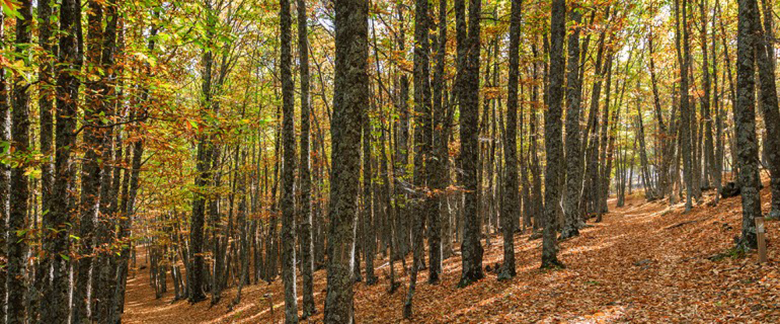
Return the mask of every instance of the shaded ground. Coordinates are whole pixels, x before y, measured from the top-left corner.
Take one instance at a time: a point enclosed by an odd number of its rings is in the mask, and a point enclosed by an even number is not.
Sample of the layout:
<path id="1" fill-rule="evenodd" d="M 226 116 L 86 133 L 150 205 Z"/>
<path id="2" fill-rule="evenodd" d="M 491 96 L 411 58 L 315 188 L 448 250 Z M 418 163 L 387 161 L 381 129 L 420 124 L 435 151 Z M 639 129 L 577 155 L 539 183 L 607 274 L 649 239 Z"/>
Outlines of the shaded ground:
<path id="1" fill-rule="evenodd" d="M 539 271 L 541 240 L 529 241 L 528 234 L 516 235 L 517 278 L 499 283 L 494 272 L 488 273 L 485 279 L 464 289 L 456 288 L 460 273 L 460 257 L 456 256 L 444 261 L 442 282 L 435 286 L 427 284 L 427 272 L 421 272 L 415 296 L 413 323 L 503 323 L 536 321 L 588 323 L 605 322 L 780 322 L 780 272 L 778 265 L 779 222 L 767 222 L 769 262 L 759 266 L 756 253 L 743 258 L 727 257 L 717 262 L 708 258 L 733 246 L 733 237 L 739 235 L 741 218 L 741 201 L 738 197 L 721 201 L 717 208 L 702 204 L 686 215 L 682 213 L 682 205 L 669 206 L 664 203 L 646 203 L 640 198 L 630 199 L 624 208 L 612 208 L 601 223 L 582 231 L 581 236 L 561 243 L 559 257 L 568 267 L 563 271 Z M 148 270 L 140 270 L 135 278 L 129 279 L 124 322 L 129 323 L 273 323 L 268 301 L 263 295 L 273 293 L 275 322 L 283 322 L 283 295 L 281 279 L 270 285 L 263 284 L 244 287 L 241 304 L 229 311 L 227 305 L 235 294 L 235 289 L 225 290 L 221 304 L 211 307 L 207 301 L 192 305 L 184 301 L 172 302 L 172 289 L 160 300 L 154 300 L 154 292 L 149 283 Z M 402 323 L 402 307 L 406 293 L 407 275 L 400 278 L 403 285 L 393 296 L 387 293 L 387 260 L 377 262 L 379 283 L 369 288 L 362 283 L 355 284 L 356 322 L 361 323 Z M 319 313 L 305 322 L 321 322 L 325 290 L 325 270 L 315 273 L 315 298 Z M 485 265 L 492 267 L 502 259 L 501 240 L 497 235 L 485 250 Z M 767 188 L 762 191 L 763 212 L 768 212 L 770 195 Z M 139 255 L 139 266 L 143 266 L 144 256 Z"/>

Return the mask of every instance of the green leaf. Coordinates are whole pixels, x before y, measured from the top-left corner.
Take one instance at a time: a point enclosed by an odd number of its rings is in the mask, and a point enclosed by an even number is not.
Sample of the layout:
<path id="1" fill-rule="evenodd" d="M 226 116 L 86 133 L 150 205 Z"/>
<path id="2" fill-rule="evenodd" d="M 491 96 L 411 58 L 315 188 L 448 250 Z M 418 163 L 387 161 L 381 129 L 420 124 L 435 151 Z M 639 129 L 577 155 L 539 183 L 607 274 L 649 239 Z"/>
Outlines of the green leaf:
<path id="1" fill-rule="evenodd" d="M 6 0 L 2 0 L 2 5 L 3 11 L 6 15 L 15 17 L 17 19 L 23 19 L 23 18 L 15 6 L 16 4 L 12 1 Z"/>

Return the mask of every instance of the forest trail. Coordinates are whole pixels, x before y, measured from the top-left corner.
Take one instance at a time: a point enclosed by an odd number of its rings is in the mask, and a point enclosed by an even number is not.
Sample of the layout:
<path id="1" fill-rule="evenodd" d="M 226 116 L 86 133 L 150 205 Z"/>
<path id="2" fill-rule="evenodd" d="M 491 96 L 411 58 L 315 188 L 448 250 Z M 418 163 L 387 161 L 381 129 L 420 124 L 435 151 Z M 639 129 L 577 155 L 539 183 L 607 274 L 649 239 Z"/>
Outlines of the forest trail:
<path id="1" fill-rule="evenodd" d="M 457 255 L 444 261 L 442 282 L 435 286 L 427 284 L 427 271 L 422 271 L 415 297 L 413 322 L 452 323 L 574 322 L 579 323 L 624 322 L 780 322 L 780 272 L 777 265 L 780 224 L 775 221 L 767 223 L 769 263 L 759 266 L 755 253 L 743 258 L 726 257 L 718 262 L 709 258 L 733 246 L 733 237 L 739 235 L 741 218 L 740 197 L 723 200 L 716 208 L 704 203 L 688 213 L 682 213 L 683 206 L 656 202 L 647 203 L 635 196 L 620 209 L 610 200 L 611 213 L 605 215 L 603 222 L 583 230 L 580 236 L 560 243 L 559 257 L 568 267 L 562 271 L 540 271 L 541 240 L 528 241 L 528 234 L 516 235 L 517 277 L 507 282 L 498 282 L 494 272 L 486 272 L 486 278 L 464 289 L 456 288 L 460 273 L 460 259 Z M 208 300 L 192 306 L 186 301 L 172 302 L 172 288 L 160 300 L 155 300 L 147 267 L 129 278 L 124 321 L 128 323 L 273 323 L 266 294 L 273 294 L 275 322 L 283 322 L 283 292 L 280 278 L 272 284 L 250 285 L 244 289 L 241 303 L 230 311 L 227 306 L 235 295 L 235 288 L 225 290 L 221 303 L 210 308 Z M 400 278 L 402 286 L 388 298 L 386 260 L 378 260 L 379 283 L 371 288 L 359 282 L 355 287 L 356 322 L 361 323 L 402 323 L 402 307 L 406 294 L 407 275 Z M 325 288 L 325 270 L 315 272 L 315 297 L 318 314 L 303 323 L 321 322 Z M 501 240 L 496 236 L 491 246 L 485 248 L 485 266 L 493 267 L 502 260 Z M 769 208 L 770 194 L 767 188 L 761 192 L 764 212 Z M 145 255 L 139 250 L 138 267 L 145 266 Z M 711 201 L 710 192 L 704 200 Z"/>

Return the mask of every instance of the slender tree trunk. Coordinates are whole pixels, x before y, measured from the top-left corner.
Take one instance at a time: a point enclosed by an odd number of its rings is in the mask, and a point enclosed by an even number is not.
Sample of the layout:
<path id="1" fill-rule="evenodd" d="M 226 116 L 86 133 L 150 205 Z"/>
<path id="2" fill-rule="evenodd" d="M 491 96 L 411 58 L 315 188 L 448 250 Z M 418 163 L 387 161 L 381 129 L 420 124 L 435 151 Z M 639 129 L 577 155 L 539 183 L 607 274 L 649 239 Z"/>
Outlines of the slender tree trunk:
<path id="1" fill-rule="evenodd" d="M 601 32 L 598 42 L 595 71 L 596 79 L 591 90 L 591 95 L 590 108 L 587 128 L 588 132 L 586 160 L 588 161 L 586 165 L 586 182 L 585 187 L 588 192 L 583 192 L 583 196 L 587 196 L 584 200 L 587 202 L 586 211 L 598 213 L 597 204 L 601 190 L 601 183 L 598 181 L 599 177 L 599 154 L 600 150 L 599 129 L 599 111 L 602 82 L 603 75 L 607 72 L 608 68 L 611 64 L 610 54 L 604 63 L 605 42 L 606 32 Z M 608 102 L 605 106 L 604 114 L 607 113 Z M 609 88 L 609 82 L 606 87 Z"/>
<path id="2" fill-rule="evenodd" d="M 39 115 L 40 127 L 40 150 L 45 160 L 41 163 L 41 207 L 43 215 L 41 223 L 41 229 L 50 228 L 48 213 L 51 209 L 51 195 L 54 182 L 53 163 L 53 148 L 54 136 L 53 109 L 54 87 L 48 85 L 54 82 L 52 72 L 54 63 L 46 59 L 40 64 L 39 77 L 41 83 L 38 104 L 40 111 Z M 48 55 L 55 56 L 54 47 L 54 41 L 52 37 L 54 27 L 51 21 L 51 17 L 53 13 L 52 3 L 48 1 L 39 1 L 37 13 L 38 17 L 39 44 L 43 52 Z M 46 290 L 49 283 L 49 270 L 52 265 L 48 262 L 49 258 L 42 258 L 36 271 L 37 276 L 34 284 L 37 291 L 37 299 L 41 299 L 41 294 Z M 33 301 L 32 313 L 40 313 L 38 301 Z M 1 313 L 0 318 L 4 318 Z"/>
<path id="3" fill-rule="evenodd" d="M 300 142 L 300 201 L 301 235 L 300 239 L 301 249 L 301 274 L 303 278 L 303 293 L 302 318 L 307 318 L 316 312 L 313 293 L 313 274 L 314 268 L 312 243 L 313 239 L 312 232 L 311 182 L 310 141 L 310 119 L 311 111 L 309 99 L 309 87 L 310 77 L 309 73 L 308 52 L 309 46 L 307 32 L 307 9 L 305 0 L 297 0 L 298 30 L 298 50 L 300 70 L 301 129 Z"/>
<path id="4" fill-rule="evenodd" d="M 6 247 L 8 234 L 7 227 L 7 223 L 9 211 L 10 193 L 10 166 L 3 162 L 0 162 L 0 258 L 7 260 Z M 4 68 L 0 67 L 0 141 L 5 142 L 10 142 L 11 138 L 10 129 L 11 124 L 9 99 L 8 92 L 9 88 L 7 82 Z M 0 323 L 4 323 L 7 313 L 7 294 L 6 283 L 7 277 L 5 271 L 0 271 Z M 0 39 L 5 39 L 4 26 L 5 15 L 4 12 L 0 12 Z M 0 42 L 0 49 L 5 49 L 5 42 Z M 9 153 L 5 148 L 1 152 L 4 156 Z"/>
<path id="5" fill-rule="evenodd" d="M 718 91 L 718 71 L 716 25 L 716 18 L 713 14 L 712 25 L 712 44 L 711 48 L 713 60 L 712 70 L 714 95 L 713 100 L 713 108 L 715 112 L 715 124 L 716 128 L 715 135 L 715 150 L 712 173 L 713 177 L 713 181 L 716 187 L 715 204 L 718 204 L 722 191 L 723 156 L 724 154 L 723 127 L 723 104 L 721 98 L 723 92 L 725 80 Z M 719 7 L 719 1 L 716 0 L 716 7 Z M 725 70 L 723 73 L 725 78 Z"/>
<path id="6" fill-rule="evenodd" d="M 564 266 L 557 258 L 557 245 L 555 220 L 560 211 L 561 191 L 561 178 L 566 174 L 563 165 L 562 109 L 565 63 L 563 52 L 563 43 L 565 35 L 566 0 L 554 0 L 551 15 L 550 81 L 548 92 L 548 108 L 545 114 L 545 144 L 547 163 L 545 174 L 545 192 L 544 201 L 545 207 L 543 221 L 543 235 L 542 268 L 552 268 Z"/>
<path id="7" fill-rule="evenodd" d="M 641 169 L 641 175 L 645 192 L 645 196 L 648 201 L 656 199 L 656 191 L 651 180 L 651 177 L 649 165 L 649 160 L 647 155 L 645 139 L 645 132 L 642 111 L 641 102 L 637 97 L 636 104 L 637 111 L 636 126 L 637 124 L 636 133 L 636 137 L 639 144 L 639 150 Z M 641 93 L 640 83 L 637 81 L 637 93 Z"/>
<path id="8" fill-rule="evenodd" d="M 707 23 L 708 18 L 707 13 L 709 10 L 707 0 L 701 0 L 700 5 L 700 11 L 701 27 L 700 31 L 701 37 L 700 39 L 702 52 L 702 76 L 704 91 L 701 101 L 701 110 L 704 123 L 703 135 L 704 139 L 704 153 L 703 186 L 706 188 L 712 188 L 713 169 L 715 156 L 713 138 L 713 121 L 710 110 L 710 105 L 712 84 L 710 74 L 709 62 L 707 44 Z M 713 56 L 713 61 L 716 59 Z"/>
<path id="9" fill-rule="evenodd" d="M 248 229 L 249 225 L 246 220 L 247 205 L 246 192 L 246 173 L 236 174 L 238 184 L 237 185 L 237 192 L 239 196 L 239 203 L 237 213 L 237 222 L 240 229 L 240 273 L 238 277 L 237 294 L 231 305 L 236 305 L 240 302 L 242 287 L 248 283 L 249 253 L 249 246 Z M 237 159 L 236 164 L 243 168 L 246 164 L 246 150 L 241 155 L 241 159 Z M 240 150 L 237 146 L 236 151 Z"/>
<path id="10" fill-rule="evenodd" d="M 360 159 L 359 153 L 362 110 L 368 100 L 368 77 L 367 73 L 368 43 L 368 3 L 360 0 L 335 0 L 335 38 L 336 50 L 334 92 L 332 126 L 332 159 L 340 163 L 333 163 L 331 179 L 331 195 L 329 212 L 330 224 L 328 254 L 327 290 L 324 315 L 324 323 L 354 323 L 352 279 L 352 263 L 355 240 L 354 235 L 359 183 Z"/>
<path id="11" fill-rule="evenodd" d="M 204 250 L 204 244 L 203 231 L 205 219 L 207 197 L 205 192 L 211 178 L 211 162 L 214 149 L 208 134 L 200 133 L 198 138 L 196 166 L 197 172 L 195 183 L 196 187 L 201 191 L 196 193 L 192 203 L 192 214 L 190 224 L 190 251 L 189 255 L 191 259 L 188 274 L 189 300 L 192 304 L 206 299 L 203 289 L 205 278 L 204 272 L 205 267 L 203 254 Z M 212 108 L 212 83 L 213 53 L 208 45 L 206 46 L 202 55 L 203 72 L 202 77 L 202 91 L 201 114 L 205 117 Z M 214 32 L 215 14 L 209 0 L 205 0 L 207 18 L 206 31 L 206 37 L 209 42 Z"/>
<path id="12" fill-rule="evenodd" d="M 395 255 L 397 247 L 397 236 L 395 232 L 397 228 L 395 209 L 392 204 L 393 200 L 393 192 L 391 188 L 392 174 L 388 169 L 388 165 L 392 165 L 392 163 L 388 163 L 388 155 L 386 142 L 388 137 L 386 134 L 387 132 L 383 123 L 380 138 L 380 143 L 382 154 L 381 166 L 383 179 L 384 191 L 384 212 L 387 214 L 385 218 L 389 228 L 389 277 L 390 275 L 388 292 L 392 294 L 398 286 L 395 280 L 395 272 L 394 267 Z"/>
<path id="13" fill-rule="evenodd" d="M 741 249 L 752 249 L 757 247 L 756 235 L 755 218 L 761 216 L 761 207 L 759 190 L 758 147 L 755 125 L 755 78 L 756 38 L 758 9 L 755 0 L 739 0 L 738 5 L 738 30 L 737 89 L 737 102 L 734 112 L 734 117 L 736 129 L 738 162 L 740 166 L 739 175 L 741 190 L 743 214 L 742 231 L 737 247 Z"/>
<path id="14" fill-rule="evenodd" d="M 678 60 L 680 65 L 681 76 L 680 87 L 680 104 L 681 122 L 680 133 L 682 146 L 680 148 L 682 155 L 686 193 L 686 199 L 685 210 L 688 211 L 692 208 L 693 188 L 693 157 L 691 153 L 692 148 L 691 143 L 691 110 L 689 106 L 688 82 L 689 59 L 688 50 L 689 44 L 688 39 L 687 16 L 687 0 L 675 0 L 676 32 L 676 44 Z M 680 24 L 680 16 L 682 16 L 682 21 Z M 680 50 L 682 46 L 685 50 Z"/>
<path id="15" fill-rule="evenodd" d="M 728 75 L 730 100 L 732 103 L 732 113 L 736 110 L 737 94 L 736 94 L 734 77 L 732 74 L 732 67 L 729 54 L 728 46 L 723 45 L 723 54 L 725 61 L 725 69 Z M 739 179 L 737 175 L 739 172 L 739 167 L 737 149 L 736 150 L 735 130 L 730 134 L 731 139 L 729 140 L 732 164 L 732 179 L 738 183 Z M 718 20 L 720 28 L 720 33 L 722 44 L 728 44 L 727 40 L 721 12 L 720 1 L 716 0 L 718 15 Z M 735 120 L 731 122 L 734 124 Z M 732 120 L 734 115 L 732 114 Z"/>
<path id="16" fill-rule="evenodd" d="M 44 292 L 43 300 L 47 301 L 45 306 L 41 306 L 41 321 L 47 323 L 65 323 L 68 317 L 68 292 L 67 257 L 69 249 L 68 240 L 69 205 L 72 173 L 71 162 L 71 154 L 76 140 L 75 131 L 78 109 L 77 104 L 80 82 L 77 76 L 69 72 L 80 70 L 82 62 L 79 54 L 81 29 L 81 0 L 63 0 L 60 5 L 60 31 L 65 33 L 59 40 L 58 53 L 56 100 L 56 129 L 54 182 L 51 194 L 51 208 L 48 214 L 51 228 L 56 229 L 44 243 L 45 254 L 51 267 L 51 284 Z"/>
<path id="17" fill-rule="evenodd" d="M 230 227 L 224 229 L 218 203 L 219 196 L 217 195 L 209 200 L 209 213 L 212 243 L 212 273 L 210 282 L 211 298 L 211 305 L 215 305 L 222 299 L 223 279 L 227 277 L 226 272 L 227 265 L 224 264 L 225 257 L 223 251 L 223 246 L 227 246 L 230 237 L 229 235 Z M 219 157 L 220 149 L 215 149 L 213 153 L 212 161 L 209 162 L 212 170 L 216 170 L 220 164 Z M 231 193 L 229 197 L 230 213 L 232 217 L 235 182 L 231 188 Z M 219 186 L 221 181 L 221 175 L 218 171 L 214 175 L 212 184 L 215 188 Z"/>
<path id="18" fill-rule="evenodd" d="M 409 152 L 409 110 L 408 106 L 409 86 L 407 74 L 401 71 L 399 97 L 396 101 L 396 108 L 399 116 L 396 134 L 396 146 L 395 169 L 394 176 L 395 180 L 396 210 L 396 231 L 398 244 L 397 249 L 398 255 L 391 257 L 400 259 L 405 263 L 404 257 L 410 250 L 409 220 L 407 209 L 406 194 L 407 168 Z M 400 23 L 399 32 L 399 36 L 397 39 L 399 53 L 406 53 L 405 44 L 405 25 L 404 6 L 400 2 L 397 4 L 398 20 Z"/>
<path id="19" fill-rule="evenodd" d="M 373 131 L 368 108 L 362 117 L 363 143 L 363 186 L 361 215 L 363 231 L 363 251 L 365 262 L 366 284 L 373 285 L 377 280 L 374 274 L 374 260 L 376 241 L 375 231 L 373 226 L 372 197 L 372 181 L 373 173 L 371 163 L 371 135 Z"/>
<path id="20" fill-rule="evenodd" d="M 518 186 L 517 129 L 519 68 L 520 27 L 522 15 L 522 0 L 512 0 L 510 19 L 509 62 L 509 78 L 507 87 L 508 91 L 505 151 L 505 160 L 506 166 L 503 184 L 504 184 L 501 211 L 501 215 L 503 235 L 503 265 L 499 277 L 500 281 L 516 276 L 516 269 L 514 253 L 514 233 L 516 226 L 515 222 L 520 211 Z"/>
<path id="21" fill-rule="evenodd" d="M 88 84 L 86 88 L 87 104 L 85 111 L 85 133 L 83 137 L 85 149 L 85 153 L 81 171 L 80 224 L 80 232 L 78 268 L 74 292 L 72 310 L 72 321 L 78 323 L 87 320 L 89 310 L 90 282 L 93 260 L 95 222 L 98 216 L 99 196 L 102 172 L 99 160 L 104 150 L 105 134 L 102 121 L 105 117 L 107 105 L 103 98 L 105 87 L 102 82 L 93 82 Z M 87 73 L 97 75 L 102 68 L 101 64 L 102 46 L 104 41 L 103 18 L 103 5 L 94 0 L 89 0 L 88 5 L 88 50 L 86 54 L 87 64 Z"/>
<path id="22" fill-rule="evenodd" d="M 537 113 L 541 108 L 543 104 L 539 97 L 539 85 L 542 81 L 539 72 L 539 63 L 532 65 L 533 77 L 536 82 L 532 86 L 531 100 L 532 104 L 529 129 L 531 139 L 530 148 L 532 183 L 531 199 L 533 202 L 533 232 L 538 231 L 542 225 L 543 209 L 542 178 L 542 172 L 538 152 L 539 122 Z M 534 53 L 534 57 L 537 58 L 538 54 L 535 43 L 532 43 L 532 49 Z"/>
<path id="23" fill-rule="evenodd" d="M 97 253 L 97 258 L 93 265 L 92 278 L 93 290 L 92 321 L 108 317 L 107 304 L 110 299 L 111 275 L 112 268 L 110 263 L 113 257 L 107 248 L 114 241 L 110 231 L 113 212 L 110 205 L 116 194 L 112 195 L 113 182 L 119 182 L 118 174 L 113 174 L 114 166 L 116 162 L 114 143 L 114 132 L 115 126 L 106 124 L 103 139 L 101 158 L 103 162 L 101 173 L 100 196 L 98 220 L 95 243 L 103 252 Z M 121 74 L 121 68 L 115 67 L 115 55 L 118 50 L 118 6 L 114 4 L 107 4 L 106 9 L 106 23 L 101 63 L 104 68 L 113 72 L 107 74 L 107 79 L 103 85 L 103 91 L 107 99 L 104 103 L 107 117 L 109 121 L 118 121 L 117 107 L 122 103 L 122 93 L 116 90 L 122 87 L 122 83 L 117 81 L 117 76 Z"/>
<path id="24" fill-rule="evenodd" d="M 118 238 L 124 245 L 120 253 L 121 257 L 117 271 L 116 283 L 112 309 L 109 321 L 113 323 L 118 321 L 124 309 L 124 301 L 131 249 L 129 242 L 132 224 L 132 220 L 134 216 L 137 193 L 140 186 L 140 170 L 144 151 L 143 140 L 133 143 L 131 171 L 129 177 L 125 177 L 125 182 L 129 184 L 126 189 L 126 203 L 124 204 L 123 217 L 120 222 L 119 229 Z"/>
<path id="25" fill-rule="evenodd" d="M 564 226 L 561 232 L 561 239 L 565 239 L 579 235 L 579 228 L 583 225 L 579 213 L 580 191 L 582 187 L 582 173 L 580 127 L 580 101 L 581 87 L 579 75 L 580 48 L 579 50 L 580 27 L 582 15 L 579 8 L 571 7 L 571 19 L 576 27 L 569 36 L 568 43 L 568 69 L 566 94 L 567 103 L 565 144 L 566 148 L 566 184 L 564 202 L 564 211 L 565 215 Z"/>
<path id="26" fill-rule="evenodd" d="M 770 40 L 774 39 L 771 29 L 771 13 L 765 13 L 765 30 L 761 28 L 759 14 L 754 15 L 754 27 L 757 32 L 755 37 L 756 59 L 760 84 L 760 100 L 759 104 L 763 113 L 766 135 L 764 149 L 771 175 L 770 187 L 772 192 L 772 203 L 769 218 L 780 218 L 780 112 L 778 108 L 778 98 L 775 78 L 774 55 L 774 48 Z M 759 7 L 756 2 L 755 7 Z"/>
<path id="27" fill-rule="evenodd" d="M 412 237 L 413 257 L 408 294 L 404 306 L 404 318 L 409 319 L 412 314 L 412 301 L 416 285 L 418 271 L 424 263 L 423 233 L 426 215 L 428 217 L 429 207 L 428 191 L 426 181 L 429 173 L 426 167 L 430 150 L 429 133 L 430 135 L 431 99 L 429 77 L 429 55 L 428 0 L 421 0 L 416 2 L 415 9 L 415 20 L 414 37 L 415 41 L 414 54 L 414 100 L 415 104 L 414 127 L 414 168 L 413 172 L 414 192 L 412 200 L 413 211 Z"/>
<path id="28" fill-rule="evenodd" d="M 439 39 L 434 38 L 434 47 L 436 47 L 436 61 L 433 78 L 433 128 L 432 158 L 428 160 L 431 172 L 431 188 L 434 192 L 430 202 L 429 219 L 429 283 L 434 284 L 438 283 L 442 270 L 441 262 L 443 257 L 444 247 L 451 245 L 448 234 L 449 214 L 446 209 L 447 197 L 444 193 L 448 174 L 448 138 L 449 132 L 446 117 L 445 97 L 444 92 L 444 72 L 446 55 L 447 23 L 447 0 L 439 0 L 438 23 Z M 442 245 L 442 236 L 445 240 Z"/>
<path id="29" fill-rule="evenodd" d="M 7 263 L 6 267 L 7 313 L 6 323 L 24 323 L 26 318 L 24 273 L 27 242 L 26 234 L 30 191 L 29 186 L 29 177 L 25 174 L 30 163 L 26 156 L 30 151 L 29 128 L 30 124 L 29 113 L 30 95 L 28 91 L 30 86 L 21 73 L 15 72 L 13 76 L 13 82 L 11 122 L 11 151 L 14 157 L 21 161 L 11 166 L 9 216 L 8 214 L 6 249 Z M 31 42 L 32 14 L 32 0 L 21 0 L 18 12 L 21 16 L 16 19 L 14 53 L 19 57 L 25 57 L 29 54 L 26 49 L 26 45 Z"/>
<path id="30" fill-rule="evenodd" d="M 292 79 L 291 63 L 292 59 L 291 52 L 291 16 L 289 0 L 280 0 L 280 6 L 281 32 L 280 37 L 281 47 L 280 72 L 282 87 L 282 106 L 283 114 L 282 139 L 284 143 L 283 154 L 282 194 L 281 198 L 282 220 L 282 273 L 285 295 L 285 322 L 290 323 L 298 323 L 296 276 L 295 266 L 296 262 L 295 245 L 295 209 L 294 202 L 295 162 L 294 105 L 294 85 Z"/>
<path id="31" fill-rule="evenodd" d="M 466 39 L 458 37 L 459 42 L 465 41 L 463 56 L 458 59 L 462 62 L 458 81 L 460 109 L 461 162 L 463 170 L 461 182 L 465 190 L 463 240 L 461 249 L 462 255 L 462 272 L 459 286 L 464 287 L 483 278 L 482 262 L 483 250 L 480 241 L 480 220 L 477 212 L 479 203 L 477 189 L 477 178 L 479 154 L 478 129 L 479 113 L 478 109 L 480 40 L 480 30 L 481 0 L 470 0 L 468 32 Z M 463 0 L 455 0 L 456 14 L 465 15 L 465 5 Z M 460 26 L 458 34 L 462 34 L 460 30 L 466 26 Z"/>
<path id="32" fill-rule="evenodd" d="M 607 56 L 606 69 L 606 79 L 604 107 L 602 112 L 599 144 L 598 150 L 600 162 L 595 181 L 599 183 L 595 186 L 598 191 L 594 196 L 594 202 L 593 200 L 594 209 L 597 214 L 596 222 L 601 222 L 603 214 L 607 212 L 607 206 L 606 202 L 609 195 L 609 182 L 604 181 L 607 168 L 608 163 L 607 158 L 608 138 L 609 134 L 608 130 L 611 105 L 611 101 L 613 82 L 613 65 L 615 61 L 615 53 L 610 51 Z"/>

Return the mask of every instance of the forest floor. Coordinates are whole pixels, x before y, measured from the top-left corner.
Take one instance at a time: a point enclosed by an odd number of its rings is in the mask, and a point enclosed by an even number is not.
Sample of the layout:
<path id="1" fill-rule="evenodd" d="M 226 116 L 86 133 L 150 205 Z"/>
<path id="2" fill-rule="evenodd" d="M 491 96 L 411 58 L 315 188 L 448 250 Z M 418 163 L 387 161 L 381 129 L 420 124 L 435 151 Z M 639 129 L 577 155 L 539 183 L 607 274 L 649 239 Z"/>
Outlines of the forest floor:
<path id="1" fill-rule="evenodd" d="M 681 204 L 670 206 L 665 202 L 647 202 L 635 195 L 621 208 L 615 208 L 614 199 L 610 201 L 611 212 L 605 215 L 603 221 L 581 231 L 581 236 L 560 243 L 559 259 L 567 265 L 564 270 L 540 271 L 541 240 L 529 241 L 529 233 L 516 235 L 517 277 L 500 283 L 495 272 L 486 272 L 486 278 L 463 289 L 456 288 L 460 275 L 461 260 L 458 254 L 444 261 L 442 280 L 438 285 L 427 284 L 427 271 L 421 271 L 414 299 L 412 323 L 485 323 L 562 322 L 585 323 L 618 322 L 757 322 L 761 323 L 780 322 L 780 248 L 780 222 L 767 222 L 769 263 L 758 264 L 756 252 L 743 257 L 729 256 L 714 262 L 711 257 L 729 250 L 741 228 L 741 197 L 722 200 L 715 208 L 709 204 L 713 193 L 707 192 L 702 203 L 686 214 Z M 172 288 L 160 299 L 155 299 L 147 267 L 128 280 L 126 311 L 122 319 L 127 323 L 283 323 L 284 311 L 282 283 L 279 278 L 271 284 L 250 285 L 244 288 L 241 303 L 231 310 L 227 306 L 234 297 L 237 289 L 225 290 L 221 303 L 210 307 L 208 300 L 191 306 L 187 301 L 172 302 Z M 355 318 L 358 323 L 403 323 L 402 310 L 407 291 L 408 276 L 401 273 L 400 262 L 395 262 L 402 286 L 392 295 L 388 295 L 387 260 L 377 260 L 378 284 L 370 287 L 361 282 L 355 285 Z M 315 272 L 315 297 L 318 314 L 302 322 L 321 322 L 326 283 L 325 270 Z M 500 236 L 491 238 L 492 245 L 485 247 L 484 265 L 492 268 L 503 259 Z M 771 193 L 765 188 L 761 193 L 764 212 L 768 212 Z M 138 267 L 144 266 L 145 258 L 141 249 L 138 258 Z M 273 318 L 266 295 L 273 295 Z"/>

